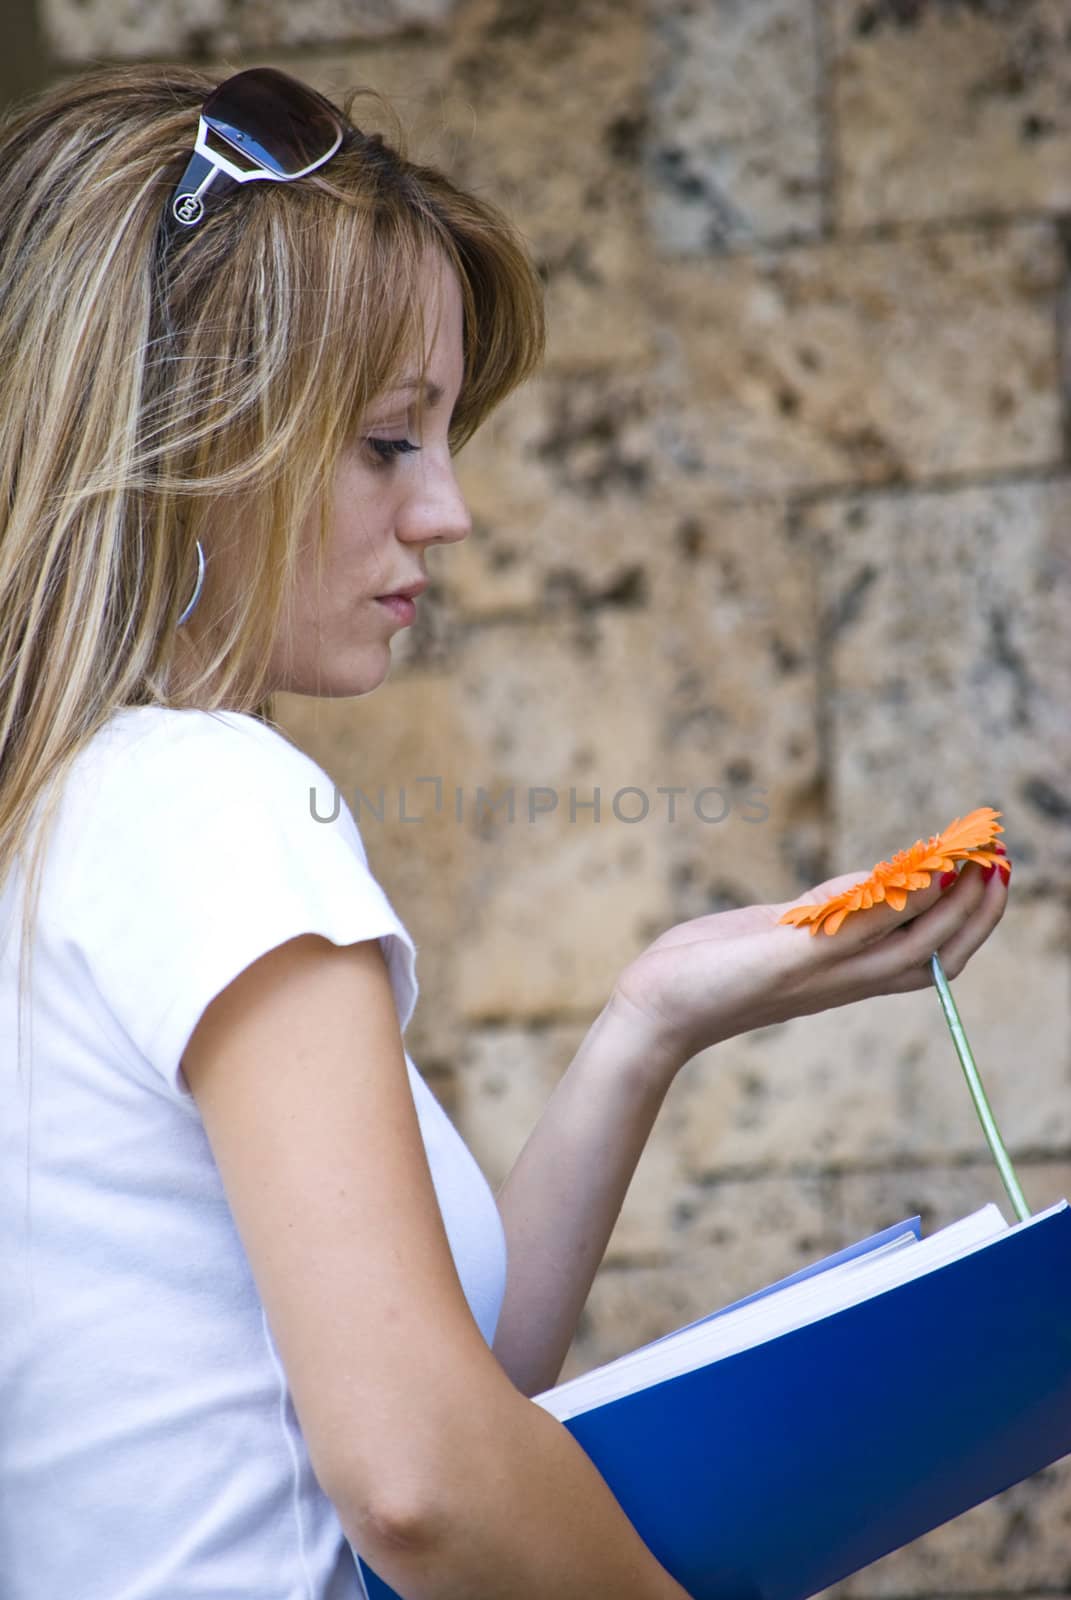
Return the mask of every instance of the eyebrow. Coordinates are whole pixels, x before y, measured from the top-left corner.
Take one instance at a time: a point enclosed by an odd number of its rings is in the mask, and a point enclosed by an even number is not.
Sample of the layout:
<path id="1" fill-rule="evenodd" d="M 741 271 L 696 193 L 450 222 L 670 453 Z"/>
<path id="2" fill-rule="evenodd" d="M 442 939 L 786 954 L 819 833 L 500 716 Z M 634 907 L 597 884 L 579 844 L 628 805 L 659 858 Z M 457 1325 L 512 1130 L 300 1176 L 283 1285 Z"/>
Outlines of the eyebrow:
<path id="1" fill-rule="evenodd" d="M 436 384 L 432 382 L 426 382 L 418 377 L 411 377 L 402 380 L 397 384 L 392 386 L 392 391 L 413 390 L 425 389 L 428 406 L 435 407 L 443 399 L 443 390 Z"/>

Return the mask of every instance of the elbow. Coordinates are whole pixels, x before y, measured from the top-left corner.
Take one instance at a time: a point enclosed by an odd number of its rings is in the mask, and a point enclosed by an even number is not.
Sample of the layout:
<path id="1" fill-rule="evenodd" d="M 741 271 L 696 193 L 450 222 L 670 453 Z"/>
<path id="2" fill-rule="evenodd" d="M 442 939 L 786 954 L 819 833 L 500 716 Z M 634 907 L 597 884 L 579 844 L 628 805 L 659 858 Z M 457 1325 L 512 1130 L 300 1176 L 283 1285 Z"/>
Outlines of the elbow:
<path id="1" fill-rule="evenodd" d="M 456 1532 L 456 1510 L 447 1504 L 440 1483 L 438 1491 L 418 1472 L 404 1473 L 396 1477 L 382 1472 L 376 1475 L 374 1486 L 366 1482 L 359 1488 L 351 1478 L 324 1488 L 334 1504 L 348 1539 L 361 1556 L 383 1574 L 402 1573 L 410 1562 L 419 1567 L 442 1560 Z"/>
<path id="2" fill-rule="evenodd" d="M 402 1490 L 387 1494 L 381 1488 L 372 1500 L 363 1507 L 358 1519 L 361 1540 L 374 1566 L 377 1551 L 386 1557 L 431 1557 L 441 1550 L 449 1535 L 450 1521 L 445 1509 L 430 1498 Z"/>
<path id="3" fill-rule="evenodd" d="M 430 1405 L 418 1426 L 411 1418 L 393 1434 L 393 1447 L 364 1453 L 333 1478 L 334 1489 L 324 1482 L 352 1545 L 390 1582 L 392 1571 L 400 1577 L 424 1571 L 450 1570 L 460 1558 L 463 1565 L 471 1542 L 473 1507 L 488 1505 L 500 1496 L 502 1485 L 524 1472 L 533 1430 L 546 1416 L 517 1393 L 496 1366 L 499 1379 L 489 1397 L 469 1387 L 463 1409 L 451 1401 L 444 1416 L 429 1417 Z"/>

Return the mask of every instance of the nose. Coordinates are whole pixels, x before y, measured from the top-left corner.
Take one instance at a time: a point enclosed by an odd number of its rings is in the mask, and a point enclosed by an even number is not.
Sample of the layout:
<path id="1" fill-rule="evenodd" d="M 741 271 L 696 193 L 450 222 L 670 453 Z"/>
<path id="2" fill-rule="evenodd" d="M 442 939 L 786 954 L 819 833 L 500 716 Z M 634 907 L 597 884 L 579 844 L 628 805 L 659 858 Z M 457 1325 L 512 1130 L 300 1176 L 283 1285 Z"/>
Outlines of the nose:
<path id="1" fill-rule="evenodd" d="M 398 535 L 408 542 L 435 543 L 450 543 L 462 541 L 472 532 L 472 519 L 456 477 L 450 454 L 428 451 L 414 477 L 413 489 L 398 515 Z"/>

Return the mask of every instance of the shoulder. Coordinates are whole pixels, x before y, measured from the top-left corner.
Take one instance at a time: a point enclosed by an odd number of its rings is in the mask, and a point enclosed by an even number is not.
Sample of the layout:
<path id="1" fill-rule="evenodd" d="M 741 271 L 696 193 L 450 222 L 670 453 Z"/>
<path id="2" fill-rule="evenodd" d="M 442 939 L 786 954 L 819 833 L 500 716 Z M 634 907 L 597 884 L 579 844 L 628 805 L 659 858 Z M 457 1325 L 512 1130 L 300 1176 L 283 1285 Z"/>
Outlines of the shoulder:
<path id="1" fill-rule="evenodd" d="M 324 886 L 357 873 L 374 882 L 366 849 L 353 815 L 322 768 L 279 730 L 247 714 L 139 706 L 115 712 L 78 753 L 65 774 L 46 844 L 54 875 L 99 886 L 114 871 L 127 882 L 184 892 L 189 874 L 223 885 L 241 877 L 311 875 Z"/>
<path id="2" fill-rule="evenodd" d="M 162 769 L 178 779 L 184 770 L 196 765 L 196 777 L 214 766 L 229 772 L 248 770 L 253 774 L 269 769 L 298 774 L 324 782 L 330 781 L 318 764 L 278 729 L 249 714 L 230 711 L 214 711 L 147 706 L 119 708 L 87 744 L 75 760 L 93 769 L 98 776 L 112 768 L 131 776 L 142 770 Z"/>
<path id="3" fill-rule="evenodd" d="M 145 707 L 119 711 L 79 752 L 63 791 L 55 833 L 49 841 L 41 905 L 45 928 L 81 953 L 97 985 L 149 1061 L 173 1075 L 189 1032 L 206 1003 L 261 954 L 304 933 L 316 933 L 340 946 L 380 937 L 388 959 L 403 1030 L 416 1003 L 415 945 L 370 867 L 353 815 L 341 804 L 337 821 L 322 821 L 333 809 L 322 788 L 314 810 L 309 790 L 331 783 L 321 767 L 277 730 L 247 715 Z"/>
<path id="4" fill-rule="evenodd" d="M 76 756 L 64 787 L 64 810 L 78 814 L 80 827 L 96 819 L 111 832 L 118 820 L 133 836 L 177 827 L 193 814 L 206 827 L 216 819 L 237 823 L 243 816 L 274 820 L 285 832 L 333 815 L 335 784 L 319 764 L 277 728 L 243 712 L 151 707 L 125 707 L 116 712 Z M 366 861 L 363 844 L 348 807 L 338 805 L 337 826 L 317 830 L 342 837 Z"/>

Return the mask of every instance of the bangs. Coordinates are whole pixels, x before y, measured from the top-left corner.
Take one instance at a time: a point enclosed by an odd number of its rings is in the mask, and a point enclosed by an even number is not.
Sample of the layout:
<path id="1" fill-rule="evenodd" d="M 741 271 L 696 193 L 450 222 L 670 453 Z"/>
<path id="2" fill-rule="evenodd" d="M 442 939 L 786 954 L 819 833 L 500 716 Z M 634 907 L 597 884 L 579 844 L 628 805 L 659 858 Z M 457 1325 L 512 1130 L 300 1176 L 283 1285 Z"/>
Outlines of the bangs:
<path id="1" fill-rule="evenodd" d="M 338 265 L 347 278 L 344 347 L 355 380 L 350 413 L 352 423 L 410 366 L 422 376 L 433 330 L 424 328 L 421 274 L 430 251 L 442 255 L 457 275 L 462 299 L 464 379 L 450 425 L 450 447 L 456 454 L 503 399 L 534 373 L 543 358 L 546 334 L 542 282 L 517 229 L 494 204 L 466 193 L 435 168 L 413 166 L 374 135 L 362 136 L 356 149 L 347 152 L 325 187 L 355 211 L 346 266 Z M 338 239 L 337 212 L 323 219 Z M 352 187 L 344 167 L 354 163 Z"/>
<path id="2" fill-rule="evenodd" d="M 464 313 L 465 376 L 451 428 L 451 447 L 457 452 L 500 402 L 537 370 L 544 354 L 545 334 L 542 286 L 519 241 L 501 230 L 501 222 L 494 228 L 450 235 L 448 253 L 461 284 Z"/>

